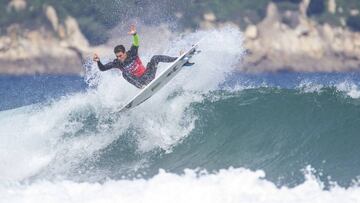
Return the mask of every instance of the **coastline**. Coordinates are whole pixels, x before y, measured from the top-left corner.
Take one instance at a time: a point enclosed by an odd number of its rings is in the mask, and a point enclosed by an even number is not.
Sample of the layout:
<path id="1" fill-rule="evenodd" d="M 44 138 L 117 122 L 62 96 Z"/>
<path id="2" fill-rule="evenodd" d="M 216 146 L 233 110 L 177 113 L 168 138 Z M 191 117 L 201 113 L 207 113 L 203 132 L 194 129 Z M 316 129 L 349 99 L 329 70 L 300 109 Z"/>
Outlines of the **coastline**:
<path id="1" fill-rule="evenodd" d="M 298 11 L 280 12 L 275 3 L 269 3 L 265 18 L 257 24 L 250 24 L 243 30 L 244 40 L 244 47 L 246 52 L 236 68 L 241 72 L 250 73 L 293 71 L 298 72 L 348 72 L 360 70 L 360 33 L 351 31 L 346 27 L 338 27 L 327 24 L 320 24 L 307 17 L 306 11 L 309 1 L 304 1 L 300 5 Z M 62 24 L 58 22 L 58 18 L 54 8 L 49 5 L 46 10 L 48 21 L 52 24 L 32 31 L 15 24 L 7 28 L 7 34 L 0 37 L 0 74 L 10 75 L 57 74 L 63 74 L 84 75 L 84 64 L 89 60 L 93 52 L 97 52 L 103 55 L 112 51 L 112 44 L 123 40 L 121 36 L 112 35 L 108 43 L 92 47 L 82 33 L 75 18 L 68 16 Z M 230 22 L 218 23 L 215 16 L 207 14 L 200 26 L 201 30 L 218 29 L 228 23 L 240 30 L 240 26 Z M 178 35 L 182 33 L 175 33 L 165 26 L 148 27 L 144 25 L 145 33 L 154 33 L 165 32 L 167 38 L 171 35 Z M 143 37 L 151 39 L 154 34 Z"/>

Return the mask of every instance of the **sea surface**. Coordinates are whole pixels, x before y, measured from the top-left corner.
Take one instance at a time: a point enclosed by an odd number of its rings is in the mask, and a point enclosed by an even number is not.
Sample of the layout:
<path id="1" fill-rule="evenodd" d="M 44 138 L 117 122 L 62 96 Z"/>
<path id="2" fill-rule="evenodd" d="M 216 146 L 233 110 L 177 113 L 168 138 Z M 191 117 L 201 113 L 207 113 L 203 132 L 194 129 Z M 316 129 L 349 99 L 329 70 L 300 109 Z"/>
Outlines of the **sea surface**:
<path id="1" fill-rule="evenodd" d="M 200 32 L 173 41 L 174 47 L 165 51 L 166 54 L 175 54 L 179 49 L 189 46 L 202 37 L 202 52 L 194 58 L 195 65 L 184 69 L 167 85 L 153 97 L 141 105 L 126 113 L 118 113 L 117 110 L 139 91 L 123 80 L 118 71 L 99 72 L 95 66 L 87 66 L 85 76 L 0 76 L 0 202 L 209 202 L 360 202 L 360 73 L 355 72 L 341 73 L 295 73 L 287 72 L 275 73 L 247 74 L 236 72 L 236 65 L 245 56 L 242 46 L 242 34 L 234 28 L 229 27 L 219 30 Z M 144 55 L 145 62 L 153 53 L 148 51 Z M 162 64 L 159 68 L 160 73 L 166 65 Z"/>

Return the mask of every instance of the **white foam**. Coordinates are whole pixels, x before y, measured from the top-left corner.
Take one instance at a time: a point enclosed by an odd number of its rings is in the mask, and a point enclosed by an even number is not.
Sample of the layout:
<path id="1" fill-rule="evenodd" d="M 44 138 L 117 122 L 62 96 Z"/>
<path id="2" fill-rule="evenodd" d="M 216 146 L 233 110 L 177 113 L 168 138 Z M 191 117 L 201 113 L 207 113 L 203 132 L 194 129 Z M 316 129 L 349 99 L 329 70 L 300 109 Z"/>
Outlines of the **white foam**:
<path id="1" fill-rule="evenodd" d="M 360 91 L 357 85 L 352 82 L 345 81 L 336 85 L 336 88 L 341 91 L 346 92 L 347 95 L 352 98 L 356 99 L 360 98 Z"/>
<path id="2" fill-rule="evenodd" d="M 327 87 L 333 87 L 337 89 L 338 91 L 342 92 L 348 96 L 352 98 L 356 99 L 360 98 L 360 91 L 358 85 L 351 81 L 346 80 L 342 82 L 333 82 L 329 84 L 322 84 L 314 81 L 308 80 L 303 80 L 297 88 L 298 89 L 305 93 L 312 93 L 316 92 L 317 93 L 321 93 L 324 88 Z"/>
<path id="3" fill-rule="evenodd" d="M 0 185 L 0 197 L 1 201 L 9 203 L 15 202 L 19 203 L 23 202 L 32 203 L 52 202 L 53 203 L 74 202 L 79 203 L 83 202 L 90 203 L 105 202 L 109 203 L 116 202 L 128 203 L 147 202 L 165 203 L 172 202 L 183 202 L 196 203 L 200 202 L 215 203 L 239 202 L 254 203 L 286 203 L 290 202 L 297 203 L 319 202 L 336 203 L 340 202 L 345 203 L 356 203 L 360 202 L 360 188 L 357 186 L 346 188 L 341 187 L 334 184 L 330 190 L 324 190 L 323 184 L 310 173 L 306 174 L 306 181 L 303 183 L 293 188 L 284 187 L 278 188 L 271 182 L 264 179 L 265 175 L 263 171 L 252 171 L 241 168 L 235 169 L 232 168 L 228 169 L 223 169 L 214 174 L 209 174 L 205 172 L 199 173 L 193 170 L 185 170 L 185 174 L 181 175 L 166 172 L 162 170 L 155 176 L 148 180 L 143 179 L 125 180 L 109 180 L 102 184 L 85 182 L 79 183 L 68 181 L 51 182 L 47 181 L 40 181 L 30 184 L 14 184 Z"/>
<path id="4" fill-rule="evenodd" d="M 24 108 L 1 112 L 0 116 L 2 125 L 0 127 L 1 136 L 0 137 L 0 158 L 1 162 L 0 167 L 0 180 L 20 180 L 26 178 L 35 174 L 51 163 L 54 165 L 50 166 L 56 170 L 62 171 L 67 170 L 73 163 L 82 160 L 75 158 L 81 156 L 90 156 L 95 152 L 113 141 L 116 138 L 111 134 L 105 136 L 106 128 L 99 133 L 91 132 L 81 133 L 77 136 L 71 136 L 83 128 L 84 124 L 82 119 L 77 120 L 72 118 L 74 114 L 80 114 L 86 117 L 89 112 L 98 112 L 98 116 L 101 120 L 101 113 L 105 109 L 101 108 L 101 103 L 98 99 L 95 94 L 89 92 L 86 94 L 78 94 L 67 97 L 53 103 L 51 105 L 38 107 L 31 106 Z"/>
<path id="5" fill-rule="evenodd" d="M 303 92 L 304 93 L 320 93 L 322 89 L 324 86 L 321 84 L 319 84 L 315 82 L 307 80 L 305 80 L 301 81 L 301 82 L 297 88 Z"/>

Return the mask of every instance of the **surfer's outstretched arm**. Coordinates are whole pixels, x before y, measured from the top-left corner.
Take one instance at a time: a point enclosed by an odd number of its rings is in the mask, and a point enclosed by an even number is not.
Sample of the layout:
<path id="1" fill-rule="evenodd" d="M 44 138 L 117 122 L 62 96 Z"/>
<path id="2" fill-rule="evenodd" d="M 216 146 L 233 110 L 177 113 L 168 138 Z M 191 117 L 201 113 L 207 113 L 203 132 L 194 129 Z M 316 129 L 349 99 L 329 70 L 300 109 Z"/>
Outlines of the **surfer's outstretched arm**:
<path id="1" fill-rule="evenodd" d="M 101 63 L 99 56 L 95 53 L 94 52 L 93 61 L 96 62 L 97 62 L 98 67 L 101 71 L 105 71 L 111 69 L 115 66 L 115 61 L 111 62 L 110 62 L 106 64 L 105 65 Z"/>
<path id="2" fill-rule="evenodd" d="M 115 66 L 115 63 L 114 62 L 110 62 L 104 65 L 105 64 L 102 64 L 100 60 L 96 62 L 98 63 L 97 64 L 100 71 L 105 71 L 111 69 Z"/>
<path id="3" fill-rule="evenodd" d="M 129 32 L 127 33 L 133 36 L 133 42 L 129 52 L 131 56 L 135 57 L 138 56 L 139 40 L 139 35 L 137 33 L 136 29 L 134 25 L 132 25 Z"/>

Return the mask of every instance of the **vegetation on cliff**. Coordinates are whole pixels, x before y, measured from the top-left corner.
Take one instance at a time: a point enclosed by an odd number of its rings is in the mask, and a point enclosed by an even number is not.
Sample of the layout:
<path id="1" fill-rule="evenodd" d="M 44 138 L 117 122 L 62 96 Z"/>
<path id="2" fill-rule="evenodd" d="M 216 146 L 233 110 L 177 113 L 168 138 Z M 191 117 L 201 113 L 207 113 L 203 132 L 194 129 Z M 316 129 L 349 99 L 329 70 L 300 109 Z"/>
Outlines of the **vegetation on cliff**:
<path id="1" fill-rule="evenodd" d="M 265 17 L 266 7 L 271 0 L 251 0 L 246 1 L 232 0 L 185 0 L 181 1 L 163 0 L 154 1 L 148 0 L 137 0 L 133 1 L 117 0 L 85 0 L 69 1 L 47 0 L 34 0 L 30 1 L 20 0 L 0 0 L 0 34 L 6 33 L 6 28 L 15 23 L 21 24 L 22 27 L 31 28 L 35 28 L 39 26 L 50 25 L 44 14 L 44 6 L 49 5 L 53 6 L 59 15 L 60 22 L 65 20 L 67 16 L 72 16 L 76 18 L 82 31 L 91 44 L 100 44 L 106 42 L 108 38 L 105 31 L 122 22 L 126 22 L 130 19 L 138 18 L 147 23 L 177 22 L 175 28 L 196 28 L 204 18 L 209 18 L 216 22 L 224 22 L 231 21 L 244 27 L 248 24 L 255 24 L 261 21 Z M 321 23 L 327 23 L 340 26 L 348 26 L 355 31 L 360 31 L 360 18 L 359 13 L 360 1 L 356 0 L 311 0 L 307 11 L 309 16 Z M 298 10 L 298 5 L 302 0 L 273 0 L 282 12 Z"/>

